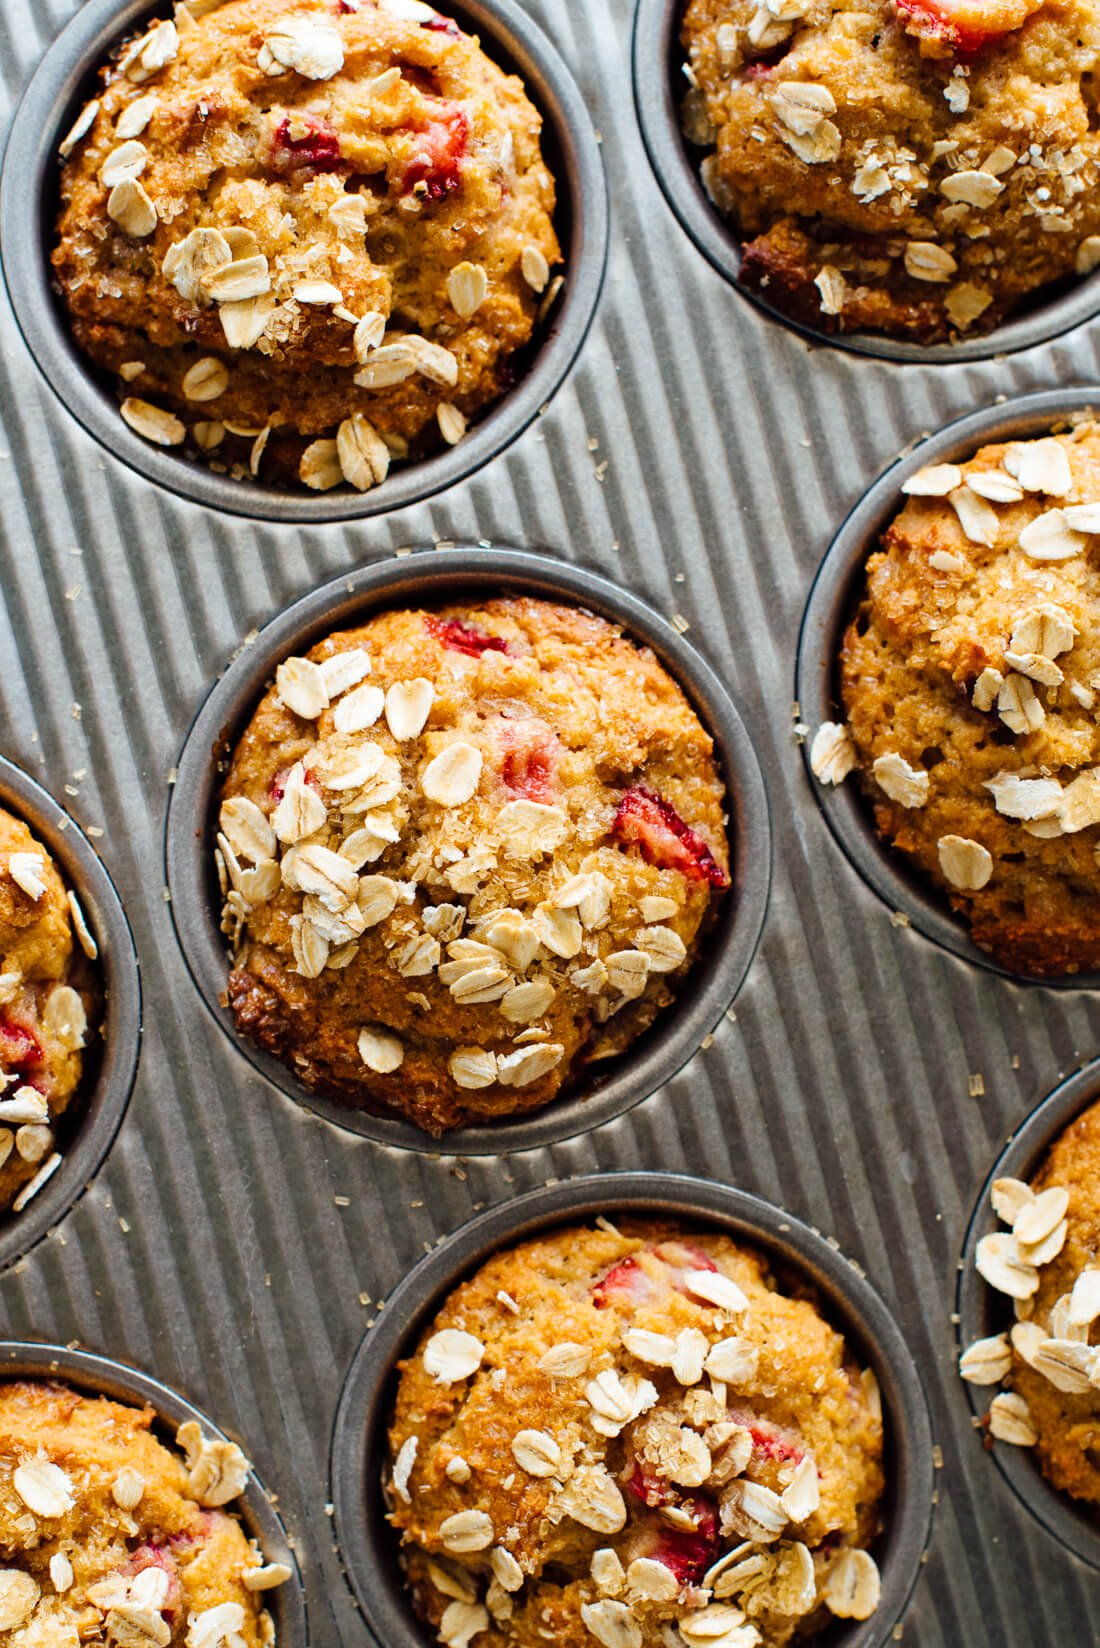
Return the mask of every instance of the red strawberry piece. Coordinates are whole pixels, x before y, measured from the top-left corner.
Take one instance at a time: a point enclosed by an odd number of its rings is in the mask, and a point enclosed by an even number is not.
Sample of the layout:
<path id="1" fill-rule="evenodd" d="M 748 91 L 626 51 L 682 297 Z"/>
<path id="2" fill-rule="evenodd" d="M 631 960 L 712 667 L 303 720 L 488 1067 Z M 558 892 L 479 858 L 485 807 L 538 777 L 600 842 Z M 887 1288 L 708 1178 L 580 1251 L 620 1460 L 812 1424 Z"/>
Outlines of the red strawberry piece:
<path id="1" fill-rule="evenodd" d="M 41 1063 L 43 1056 L 43 1049 L 37 1038 L 27 1026 L 9 1015 L 0 1015 L 0 1066 L 7 1070 L 18 1070 Z"/>
<path id="2" fill-rule="evenodd" d="M 716 1272 L 718 1267 L 708 1253 L 696 1244 L 682 1241 L 674 1241 L 660 1244 L 653 1250 L 658 1257 L 672 1269 L 682 1271 L 701 1270 Z"/>
<path id="3" fill-rule="evenodd" d="M 500 735 L 504 750 L 501 766 L 501 779 L 508 789 L 535 802 L 549 803 L 553 795 L 553 782 L 560 744 L 556 736 L 543 722 L 533 719 L 529 721 L 503 721 Z"/>
<path id="4" fill-rule="evenodd" d="M 690 879 L 707 881 L 716 888 L 726 888 L 728 880 L 703 838 L 690 828 L 665 798 L 638 784 L 625 793 L 613 820 L 611 833 L 621 841 L 638 846 L 646 860 L 663 868 L 676 869 Z"/>
<path id="5" fill-rule="evenodd" d="M 612 1303 L 639 1304 L 652 1300 L 657 1291 L 652 1280 L 641 1267 L 636 1256 L 630 1255 L 614 1265 L 594 1287 L 592 1293 L 594 1304 L 601 1309 Z"/>
<path id="6" fill-rule="evenodd" d="M 640 1542 L 634 1543 L 631 1548 L 632 1557 L 642 1556 L 662 1562 L 674 1575 L 682 1589 L 698 1585 L 718 1554 L 720 1546 L 717 1516 L 711 1503 L 702 1497 L 679 1501 L 679 1508 L 691 1516 L 696 1526 L 691 1531 L 656 1522 Z"/>
<path id="7" fill-rule="evenodd" d="M 467 147 L 468 123 L 464 112 L 454 104 L 439 104 L 439 116 L 428 120 L 416 136 L 416 149 L 401 181 L 400 193 L 405 194 L 415 190 L 431 201 L 440 201 L 457 189 L 461 182 L 461 163 Z"/>
<path id="8" fill-rule="evenodd" d="M 805 1456 L 805 1450 L 790 1433 L 764 1419 L 748 1414 L 732 1411 L 730 1417 L 748 1430 L 752 1438 L 754 1451 L 760 1458 L 777 1463 L 793 1462 L 798 1465 Z"/>
<path id="9" fill-rule="evenodd" d="M 509 652 L 508 644 L 503 638 L 490 635 L 458 620 L 446 620 L 430 617 L 425 620 L 428 631 L 446 648 L 475 658 L 488 651 Z"/>
<path id="10" fill-rule="evenodd" d="M 462 37 L 461 31 L 454 20 L 437 14 L 421 23 L 421 27 L 431 31 L 444 33 L 456 39 Z"/>
<path id="11" fill-rule="evenodd" d="M 1040 8 L 1044 0 L 896 0 L 898 9 L 910 30 L 922 36 L 940 41 L 961 55 L 973 54 L 989 43 L 1020 27 L 1032 13 Z"/>
<path id="12" fill-rule="evenodd" d="M 166 1574 L 169 1584 L 168 1594 L 163 1611 L 173 1613 L 180 1607 L 183 1597 L 177 1562 L 171 1551 L 161 1544 L 145 1543 L 135 1548 L 121 1570 L 125 1576 L 132 1578 L 151 1568 L 157 1568 Z"/>
<path id="13" fill-rule="evenodd" d="M 277 170 L 288 171 L 304 168 L 317 173 L 331 173 L 342 169 L 346 164 L 340 150 L 339 139 L 336 132 L 312 120 L 306 120 L 309 129 L 303 136 L 291 137 L 290 117 L 285 115 L 275 132 L 273 159 Z"/>
<path id="14" fill-rule="evenodd" d="M 631 1475 L 625 1484 L 626 1492 L 650 1508 L 654 1508 L 671 1503 L 675 1497 L 675 1491 L 667 1479 L 649 1471 L 642 1462 L 636 1461 Z"/>

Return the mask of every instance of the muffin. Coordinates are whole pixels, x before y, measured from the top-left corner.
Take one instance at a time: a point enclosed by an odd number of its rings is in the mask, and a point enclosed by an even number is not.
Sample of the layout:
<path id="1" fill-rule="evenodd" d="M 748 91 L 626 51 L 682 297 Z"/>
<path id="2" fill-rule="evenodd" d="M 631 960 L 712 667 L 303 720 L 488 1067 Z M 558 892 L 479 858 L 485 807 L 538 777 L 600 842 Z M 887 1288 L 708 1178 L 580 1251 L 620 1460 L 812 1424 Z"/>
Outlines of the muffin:
<path id="1" fill-rule="evenodd" d="M 714 205 L 731 217 L 743 245 L 742 281 L 794 318 L 824 331 L 874 331 L 924 345 L 991 330 L 1034 294 L 1091 271 L 1100 260 L 1099 142 L 1094 81 L 1100 45 L 1100 11 L 1092 0 L 689 0 L 681 32 L 690 83 L 683 112 L 687 138 L 708 149 L 701 176 Z"/>
<path id="2" fill-rule="evenodd" d="M 824 782 L 838 782 L 855 767 L 881 836 L 942 890 L 969 924 L 975 943 L 1011 972 L 1052 977 L 1100 967 L 1100 724 L 1097 720 L 1100 660 L 1100 426 L 1087 422 L 1055 437 L 985 446 L 969 462 L 928 465 L 902 485 L 909 498 L 867 564 L 865 585 L 840 653 L 840 687 L 848 726 L 826 723 L 814 736 L 810 764 Z"/>
<path id="3" fill-rule="evenodd" d="M 432 1132 L 545 1106 L 585 1063 L 624 1051 L 666 1006 L 691 966 L 729 876 L 724 797 L 709 738 L 684 695 L 654 656 L 592 613 L 528 597 L 421 610 L 387 611 L 284 662 L 232 754 L 219 815 L 218 857 L 225 904 L 223 925 L 235 953 L 226 999 L 239 1031 L 284 1061 L 305 1084 L 355 1106 L 397 1114 Z"/>
<path id="4" fill-rule="evenodd" d="M 96 1012 L 97 996 L 91 962 L 96 958 L 96 946 L 75 894 L 67 889 L 50 855 L 22 821 L 0 809 L 0 1210 L 21 1211 L 62 1162 L 55 1134 L 80 1089 L 86 1049 Z"/>
<path id="5" fill-rule="evenodd" d="M 183 1456 L 156 1438 L 153 1411 L 82 1395 L 62 1384 L 21 1381 L 0 1383 L 0 1628 L 6 1648 L 69 1648 L 92 1639 L 135 1648 L 259 1648 L 276 1640 L 272 1620 L 263 1606 L 263 1592 L 291 1577 L 285 1565 L 267 1564 L 234 1515 L 222 1508 L 243 1491 L 250 1467 L 237 1445 L 205 1438 L 195 1421 L 181 1426 L 177 1440 Z"/>
<path id="6" fill-rule="evenodd" d="M 992 1402 L 986 1422 L 992 1438 L 1034 1450 L 1041 1471 L 1054 1487 L 1080 1500 L 1100 1505 L 1100 1268 L 1096 1267 L 1100 1237 L 1100 1104 L 1094 1104 L 1062 1133 L 1051 1148 L 1031 1185 L 1009 1178 L 994 1182 L 991 1201 L 998 1218 L 1011 1229 L 987 1235 L 977 1246 L 977 1268 L 988 1284 L 1015 1302 L 1015 1325 L 967 1347 L 960 1361 L 960 1374 L 972 1384 L 1004 1386 Z"/>
<path id="7" fill-rule="evenodd" d="M 513 382 L 541 309 L 561 284 L 550 273 L 561 257 L 552 222 L 556 185 L 540 154 L 541 119 L 517 78 L 503 73 L 455 22 L 416 0 L 185 0 L 173 14 L 115 49 L 100 72 L 100 88 L 62 144 L 61 198 L 52 268 L 80 350 L 118 383 L 122 417 L 155 445 L 188 449 L 231 474 L 325 490 L 345 482 L 362 491 L 384 480 L 391 459 L 416 458 L 462 438 L 466 425 Z"/>
<path id="8" fill-rule="evenodd" d="M 595 1227 L 566 1228 L 495 1256 L 449 1297 L 401 1370 L 390 1430 L 389 1519 L 401 1535 L 402 1556 L 415 1608 L 450 1648 L 475 1640 L 486 1648 L 532 1648 L 551 1639 L 565 1648 L 654 1648 L 672 1642 L 775 1648 L 839 1618 L 867 1619 L 879 1604 L 879 1572 L 867 1547 L 879 1530 L 884 1481 L 878 1387 L 802 1289 L 772 1276 L 762 1256 L 723 1237 L 661 1224 L 600 1222 Z"/>

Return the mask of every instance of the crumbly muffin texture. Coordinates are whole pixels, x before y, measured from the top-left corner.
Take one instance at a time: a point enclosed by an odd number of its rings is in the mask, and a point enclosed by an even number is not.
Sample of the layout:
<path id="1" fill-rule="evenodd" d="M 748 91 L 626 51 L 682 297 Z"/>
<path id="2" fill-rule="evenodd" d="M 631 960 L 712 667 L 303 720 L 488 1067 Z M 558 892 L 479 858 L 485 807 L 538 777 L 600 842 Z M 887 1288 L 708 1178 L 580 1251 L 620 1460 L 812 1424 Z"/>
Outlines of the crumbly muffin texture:
<path id="1" fill-rule="evenodd" d="M 905 482 L 908 500 L 867 565 L 866 589 L 843 642 L 839 676 L 848 727 L 827 723 L 815 734 L 810 760 L 819 779 L 837 782 L 856 766 L 881 835 L 949 895 L 952 906 L 969 922 L 974 941 L 1009 970 L 1044 977 L 1100 967 L 1100 723 L 1096 718 L 1100 676 L 1100 426 L 1085 421 L 1066 434 L 984 447 L 968 463 L 928 465 Z"/>
<path id="2" fill-rule="evenodd" d="M 276 1640 L 271 1618 L 263 1605 L 263 1592 L 290 1577 L 286 1566 L 266 1562 L 233 1514 L 222 1509 L 243 1490 L 250 1467 L 236 1445 L 205 1437 L 194 1421 L 181 1427 L 178 1440 L 182 1455 L 157 1440 L 152 1411 L 83 1395 L 63 1384 L 16 1381 L 0 1383 L 0 1633 L 6 1648 L 74 1648 L 89 1640 L 134 1648 L 268 1648 Z"/>
<path id="3" fill-rule="evenodd" d="M 75 894 L 67 890 L 53 860 L 23 821 L 0 809 L 0 1208 L 20 1212 L 61 1163 L 54 1130 L 79 1091 L 89 1024 L 97 1000 L 89 964 L 97 949 Z"/>
<path id="4" fill-rule="evenodd" d="M 455 22 L 414 0 L 190 0 L 120 47 L 102 68 L 100 89 L 62 144 L 61 206 L 52 266 L 81 350 L 117 379 L 126 423 L 154 444 L 188 449 L 242 479 L 288 480 L 318 491 L 346 483 L 363 491 L 384 479 L 390 462 L 461 440 L 468 421 L 506 390 L 541 309 L 561 286 L 550 272 L 561 256 L 552 223 L 556 188 L 539 149 L 541 120 L 518 79 L 502 72 Z"/>
<path id="5" fill-rule="evenodd" d="M 1097 1264 L 1100 1232 L 1100 1104 L 1093 1104 L 1057 1138 L 1031 1185 L 1009 1178 L 994 1182 L 992 1206 L 1007 1228 L 986 1236 L 978 1246 L 977 1267 L 986 1282 L 1013 1302 L 1016 1320 L 1012 1327 L 968 1346 L 960 1360 L 960 1372 L 971 1384 L 1003 1387 L 992 1400 L 986 1422 L 991 1437 L 1010 1446 L 1033 1447 L 1041 1470 L 1054 1487 L 1078 1499 L 1100 1504 L 1100 1268 Z"/>
<path id="6" fill-rule="evenodd" d="M 233 754 L 220 812 L 219 865 L 225 899 L 224 927 L 236 951 L 227 998 L 239 1030 L 282 1058 L 304 1082 L 354 1104 L 396 1112 L 432 1131 L 544 1105 L 587 1060 L 621 1052 L 653 1021 L 689 968 L 729 874 L 723 789 L 708 736 L 682 692 L 651 652 L 635 645 L 607 621 L 579 609 L 520 597 L 426 611 L 388 611 L 283 663 Z"/>
<path id="7" fill-rule="evenodd" d="M 1095 0 L 690 0 L 681 32 L 691 84 L 683 109 L 686 136 L 709 151 L 702 163 L 702 180 L 717 208 L 731 215 L 744 244 L 742 280 L 796 318 L 821 330 L 882 332 L 925 345 L 992 329 L 1029 297 L 1056 282 L 1086 274 L 1100 262 L 1099 151 L 1095 67 L 1100 49 L 1100 9 Z"/>
<path id="8" fill-rule="evenodd" d="M 497 1255 L 452 1293 L 401 1370 L 391 1429 L 387 1495 L 416 1608 L 450 1648 L 558 1643 L 570 1648 L 696 1648 L 719 1640 L 736 1648 L 777 1648 L 836 1617 L 866 1619 L 878 1605 L 881 1582 L 868 1546 L 878 1531 L 883 1486 L 881 1417 L 874 1374 L 858 1370 L 842 1337 L 825 1322 L 812 1300 L 775 1280 L 762 1257 L 722 1236 L 662 1225 L 601 1222 L 559 1231 Z"/>

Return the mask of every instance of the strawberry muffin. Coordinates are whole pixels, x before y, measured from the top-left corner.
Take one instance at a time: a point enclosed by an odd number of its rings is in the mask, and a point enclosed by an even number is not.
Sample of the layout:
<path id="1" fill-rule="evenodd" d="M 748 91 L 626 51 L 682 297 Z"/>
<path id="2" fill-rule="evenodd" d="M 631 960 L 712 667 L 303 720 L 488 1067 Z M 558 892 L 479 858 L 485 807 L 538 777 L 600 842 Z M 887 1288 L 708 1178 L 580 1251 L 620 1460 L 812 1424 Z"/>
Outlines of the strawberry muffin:
<path id="1" fill-rule="evenodd" d="M 454 21 L 417 0 L 183 0 L 174 11 L 123 43 L 103 66 L 97 91 L 62 144 L 61 203 L 52 267 L 79 347 L 117 383 L 123 419 L 149 442 L 188 450 L 224 472 L 324 490 L 346 483 L 362 491 L 383 481 L 392 460 L 415 458 L 461 439 L 467 425 L 513 381 L 542 309 L 559 289 L 554 181 L 541 156 L 541 119 L 518 79 L 501 71 Z"/>
<path id="2" fill-rule="evenodd" d="M 74 1648 L 78 1642 L 106 1642 L 132 1648 L 269 1648 L 276 1636 L 262 1593 L 291 1577 L 287 1566 L 267 1563 L 226 1505 L 243 1491 L 250 1467 L 236 1445 L 206 1438 L 195 1421 L 179 1428 L 179 1454 L 156 1438 L 153 1412 L 83 1395 L 62 1384 L 17 1381 L 0 1384 L 0 1633 L 7 1648 Z"/>
<path id="3" fill-rule="evenodd" d="M 95 1017 L 96 994 L 91 963 L 96 957 L 96 946 L 74 892 L 67 890 L 53 860 L 23 822 L 0 809 L 0 1209 L 21 1211 L 62 1162 L 54 1135 L 80 1088 L 90 1021 Z"/>
<path id="4" fill-rule="evenodd" d="M 991 330 L 1034 295 L 1089 272 L 1100 262 L 1100 142 L 1093 80 L 1100 48 L 1100 9 L 1094 0 L 689 0 L 681 32 L 691 86 L 683 109 L 688 140 L 708 150 L 701 177 L 715 205 L 730 216 L 743 243 L 742 280 L 795 318 L 822 330 L 879 332 L 924 345 Z"/>
<path id="5" fill-rule="evenodd" d="M 953 907 L 969 922 L 974 942 L 1010 971 L 1044 977 L 1100 968 L 1100 722 L 1100 454 L 1100 425 L 1085 421 L 1064 435 L 984 446 L 969 462 L 926 465 L 902 484 L 908 499 L 867 564 L 865 587 L 842 646 L 839 681 L 848 724 L 825 723 L 811 745 L 811 765 L 821 781 L 838 783 L 854 768 L 873 809 L 879 833 L 947 894 Z"/>
<path id="6" fill-rule="evenodd" d="M 983 1237 L 977 1248 L 977 1269 L 990 1286 L 1011 1301 L 1017 1318 L 1011 1328 L 968 1345 L 960 1360 L 961 1376 L 975 1386 L 1002 1386 L 991 1402 L 986 1421 L 991 1437 L 1009 1445 L 1034 1448 L 1041 1471 L 1056 1488 L 1082 1501 L 1100 1505 L 1100 1233 L 1100 1104 L 1094 1104 L 1057 1139 L 1031 1184 L 1005 1177 L 993 1183 L 992 1206 L 1006 1228 Z"/>
<path id="7" fill-rule="evenodd" d="M 233 754 L 221 802 L 217 850 L 233 964 L 226 999 L 240 1032 L 285 1061 L 300 1080 L 349 1104 L 400 1115 L 433 1132 L 545 1105 L 589 1061 L 620 1053 L 657 1017 L 685 978 L 729 880 L 724 793 L 709 738 L 683 693 L 651 652 L 635 645 L 610 623 L 579 609 L 518 597 L 428 611 L 389 611 L 284 661 Z"/>
<path id="8" fill-rule="evenodd" d="M 673 1641 L 697 1648 L 720 1641 L 734 1648 L 778 1648 L 837 1619 L 867 1619 L 878 1606 L 881 1581 L 869 1547 L 880 1529 L 883 1437 L 877 1387 L 802 1290 L 780 1283 L 761 1256 L 723 1236 L 601 1220 L 599 1226 L 563 1229 L 496 1256 L 450 1296 L 400 1371 L 385 1490 L 415 1607 L 448 1647 L 532 1648 L 551 1639 L 564 1648 L 660 1648 Z"/>

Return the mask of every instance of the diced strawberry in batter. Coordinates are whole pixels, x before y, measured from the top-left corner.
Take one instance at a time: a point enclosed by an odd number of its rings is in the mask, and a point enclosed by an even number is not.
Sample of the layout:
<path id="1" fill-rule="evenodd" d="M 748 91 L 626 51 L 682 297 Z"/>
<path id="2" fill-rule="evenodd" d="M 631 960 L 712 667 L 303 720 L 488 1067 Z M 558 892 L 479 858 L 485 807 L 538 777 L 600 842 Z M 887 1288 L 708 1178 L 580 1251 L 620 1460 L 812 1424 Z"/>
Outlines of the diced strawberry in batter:
<path id="1" fill-rule="evenodd" d="M 431 201 L 439 201 L 457 189 L 461 182 L 461 163 L 467 148 L 468 124 L 465 114 L 456 104 L 442 104 L 438 117 L 430 119 L 416 137 L 416 149 L 402 179 L 400 193 L 405 194 L 416 190 Z"/>
<path id="2" fill-rule="evenodd" d="M 1043 4 L 1043 0 L 896 0 L 898 8 L 910 29 L 929 38 L 940 40 L 960 54 L 971 54 L 1018 28 Z"/>
<path id="3" fill-rule="evenodd" d="M 667 1289 L 685 1292 L 685 1277 L 693 1270 L 715 1271 L 717 1267 L 705 1251 L 690 1243 L 674 1241 L 660 1244 L 648 1251 L 661 1261 L 667 1272 L 667 1278 L 652 1277 L 640 1264 L 637 1256 L 629 1255 L 612 1267 L 593 1289 L 593 1300 L 598 1309 L 613 1303 L 637 1306 L 659 1300 Z"/>
<path id="4" fill-rule="evenodd" d="M 183 1597 L 177 1562 L 171 1551 L 159 1544 L 147 1543 L 135 1548 L 121 1570 L 126 1576 L 132 1578 L 151 1568 L 156 1568 L 164 1572 L 169 1582 L 168 1594 L 163 1611 L 171 1614 L 180 1608 Z"/>
<path id="5" fill-rule="evenodd" d="M 508 644 L 503 638 L 487 634 L 457 620 L 446 620 L 430 617 L 425 620 L 428 631 L 446 648 L 475 658 L 488 651 L 509 652 Z"/>
<path id="6" fill-rule="evenodd" d="M 0 1015 L 0 1066 L 8 1071 L 24 1069 L 42 1062 L 43 1052 L 41 1044 L 29 1028 L 9 1015 Z"/>
<path id="7" fill-rule="evenodd" d="M 667 1479 L 649 1471 L 641 1462 L 635 1462 L 632 1474 L 625 1484 L 626 1492 L 651 1509 L 671 1503 L 675 1497 L 675 1491 Z"/>
<path id="8" fill-rule="evenodd" d="M 454 20 L 443 16 L 437 13 L 431 18 L 424 21 L 420 27 L 431 31 L 444 33 L 454 38 L 462 38 L 461 31 Z"/>
<path id="9" fill-rule="evenodd" d="M 663 868 L 678 870 L 688 878 L 706 881 L 718 889 L 728 886 L 728 878 L 717 863 L 705 841 L 682 820 L 674 808 L 662 797 L 641 785 L 632 787 L 623 797 L 612 824 L 612 834 L 624 843 L 637 845 L 648 862 Z"/>
<path id="10" fill-rule="evenodd" d="M 551 802 L 554 791 L 554 775 L 561 746 L 556 736 L 543 722 L 533 719 L 529 721 L 503 721 L 500 736 L 504 751 L 500 768 L 502 781 L 508 789 L 533 801 L 545 804 Z"/>
<path id="11" fill-rule="evenodd" d="M 339 139 L 336 132 L 312 121 L 308 121 L 310 129 L 303 137 L 292 137 L 290 131 L 290 118 L 286 116 L 275 131 L 273 158 L 276 168 L 285 171 L 305 168 L 317 173 L 331 173 L 342 169 L 346 164 L 340 150 Z"/>
<path id="12" fill-rule="evenodd" d="M 632 1559 L 643 1557 L 659 1561 L 671 1570 L 681 1588 L 697 1586 L 718 1554 L 720 1546 L 718 1519 L 712 1504 L 706 1498 L 690 1498 L 679 1500 L 671 1491 L 666 1498 L 643 1500 L 651 1507 L 676 1501 L 680 1509 L 692 1517 L 696 1527 L 691 1531 L 672 1527 L 657 1519 L 631 1543 L 630 1554 Z M 627 1490 L 632 1491 L 633 1478 Z"/>
<path id="13" fill-rule="evenodd" d="M 778 1463 L 792 1462 L 798 1465 L 805 1456 L 805 1450 L 792 1435 L 766 1420 L 753 1415 L 732 1411 L 730 1417 L 748 1430 L 752 1438 L 755 1453 L 763 1459 Z"/>

